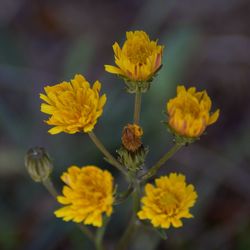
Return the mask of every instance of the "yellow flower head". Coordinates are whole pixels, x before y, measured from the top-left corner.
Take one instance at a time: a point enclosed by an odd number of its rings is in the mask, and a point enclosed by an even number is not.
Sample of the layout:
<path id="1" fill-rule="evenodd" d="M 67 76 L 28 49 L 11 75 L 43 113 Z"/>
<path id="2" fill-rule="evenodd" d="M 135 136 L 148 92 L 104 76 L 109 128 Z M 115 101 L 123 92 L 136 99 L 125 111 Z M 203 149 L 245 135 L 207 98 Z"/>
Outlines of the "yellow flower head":
<path id="1" fill-rule="evenodd" d="M 211 114 L 210 111 L 212 103 L 210 97 L 208 96 L 206 91 L 202 91 L 198 92 L 194 86 L 186 90 L 185 86 L 177 86 L 177 96 L 174 98 L 169 100 L 166 106 L 167 112 L 169 116 L 169 120 L 168 123 L 171 128 L 176 134 L 181 136 L 193 138 L 198 137 L 204 132 L 207 126 L 212 124 L 217 121 L 219 116 L 219 112 L 218 108 L 214 113 Z"/>
<path id="2" fill-rule="evenodd" d="M 135 81 L 146 81 L 151 79 L 154 74 L 160 67 L 162 63 L 162 58 L 163 46 L 157 45 L 157 41 L 151 41 L 148 35 L 143 31 L 126 32 L 126 40 L 121 49 L 117 42 L 113 46 L 115 57 L 115 64 L 118 66 L 105 65 L 105 71 L 115 74 L 120 75 L 130 80 Z"/>
<path id="3" fill-rule="evenodd" d="M 69 221 L 71 220 L 77 223 L 82 223 L 92 225 L 97 227 L 101 227 L 103 223 L 102 213 L 106 213 L 107 216 L 110 216 L 112 212 L 112 205 L 114 200 L 113 195 L 113 177 L 108 171 L 104 171 L 99 168 L 95 166 L 87 166 L 80 168 L 76 166 L 72 166 L 60 177 L 66 185 L 63 188 L 63 196 L 58 196 L 57 201 L 65 206 L 54 212 L 57 217 L 62 217 L 64 221 Z"/>
<path id="4" fill-rule="evenodd" d="M 69 82 L 64 82 L 57 84 L 53 86 L 48 86 L 44 88 L 46 94 L 40 94 L 41 99 L 47 103 L 41 103 L 41 111 L 52 116 L 46 121 L 47 124 L 56 126 L 49 130 L 49 134 L 56 134 L 61 132 L 65 132 L 71 134 L 82 131 L 84 132 L 88 132 L 92 131 L 98 119 L 101 115 L 103 111 L 103 107 L 106 102 L 106 95 L 99 96 L 99 94 L 101 87 L 101 83 L 98 81 L 96 81 L 91 89 L 90 85 L 82 75 L 78 74 Z"/>
<path id="5" fill-rule="evenodd" d="M 194 204 L 197 198 L 197 194 L 194 189 L 194 185 L 187 185 L 185 181 L 185 176 L 181 174 L 172 173 L 168 176 L 163 176 L 155 180 L 156 187 L 151 184 L 146 184 L 145 189 L 146 196 L 142 197 L 141 202 L 143 203 L 142 210 L 138 212 L 138 217 L 143 220 L 145 219 L 149 219 L 154 227 L 168 229 L 171 225 L 176 228 L 183 226 L 181 218 L 191 218 L 194 216 L 188 211 Z"/>

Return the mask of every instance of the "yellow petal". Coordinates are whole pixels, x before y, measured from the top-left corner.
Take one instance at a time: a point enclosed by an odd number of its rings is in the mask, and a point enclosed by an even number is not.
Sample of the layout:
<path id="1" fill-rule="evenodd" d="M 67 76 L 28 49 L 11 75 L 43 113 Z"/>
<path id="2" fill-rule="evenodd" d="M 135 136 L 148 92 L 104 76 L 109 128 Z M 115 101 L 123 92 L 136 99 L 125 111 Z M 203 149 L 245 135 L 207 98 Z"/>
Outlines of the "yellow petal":
<path id="1" fill-rule="evenodd" d="M 43 94 L 38 95 L 40 96 L 40 100 L 41 99 L 48 103 L 49 104 L 51 104 L 51 100 L 45 95 Z"/>
<path id="2" fill-rule="evenodd" d="M 63 131 L 63 128 L 61 126 L 57 126 L 52 128 L 48 131 L 48 132 L 53 135 L 56 134 L 57 134 Z"/>
<path id="3" fill-rule="evenodd" d="M 96 81 L 93 86 L 93 89 L 99 92 L 101 88 L 101 83 L 98 81 Z"/>
<path id="4" fill-rule="evenodd" d="M 105 70 L 110 73 L 121 75 L 123 75 L 123 71 L 117 67 L 116 66 L 108 65 L 103 65 L 105 66 Z"/>
<path id="5" fill-rule="evenodd" d="M 173 227 L 178 228 L 182 226 L 183 224 L 180 219 L 174 218 L 171 219 L 171 220 Z"/>
<path id="6" fill-rule="evenodd" d="M 53 106 L 43 103 L 41 105 L 41 112 L 48 114 L 53 114 L 55 110 L 55 106 L 54 108 Z"/>
<path id="7" fill-rule="evenodd" d="M 57 199 L 58 202 L 64 205 L 67 205 L 71 203 L 71 201 L 70 201 L 66 198 L 63 196 L 58 196 Z"/>
<path id="8" fill-rule="evenodd" d="M 187 92 L 193 95 L 196 91 L 196 88 L 194 87 L 190 87 Z"/>
<path id="9" fill-rule="evenodd" d="M 181 85 L 180 85 L 178 86 L 177 87 L 177 95 L 183 92 L 186 92 L 185 86 Z"/>
<path id="10" fill-rule="evenodd" d="M 121 54 L 121 49 L 117 42 L 115 44 L 114 42 L 113 48 L 115 55 L 115 56 L 119 58 Z"/>
<path id="11" fill-rule="evenodd" d="M 98 107 L 101 108 L 105 105 L 107 98 L 105 93 L 104 96 L 103 94 L 99 100 L 99 104 Z"/>
<path id="12" fill-rule="evenodd" d="M 209 125 L 213 124 L 214 123 L 218 120 L 220 112 L 220 110 L 218 109 L 210 116 L 209 121 Z"/>

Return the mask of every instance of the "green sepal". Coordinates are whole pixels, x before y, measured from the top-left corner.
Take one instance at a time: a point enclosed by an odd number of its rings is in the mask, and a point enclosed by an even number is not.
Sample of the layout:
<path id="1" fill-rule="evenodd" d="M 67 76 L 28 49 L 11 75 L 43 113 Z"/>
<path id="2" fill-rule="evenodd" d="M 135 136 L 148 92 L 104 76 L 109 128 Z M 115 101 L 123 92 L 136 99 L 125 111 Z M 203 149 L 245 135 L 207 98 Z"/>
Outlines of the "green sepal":
<path id="1" fill-rule="evenodd" d="M 133 94 L 137 92 L 138 91 L 142 93 L 146 93 L 150 88 L 152 82 L 157 75 L 157 74 L 162 67 L 164 65 L 161 65 L 155 72 L 151 74 L 147 80 L 143 81 L 136 81 L 132 80 L 127 77 L 123 75 L 117 75 L 124 80 L 126 87 L 126 91 Z"/>
<path id="2" fill-rule="evenodd" d="M 113 195 L 116 196 L 117 194 L 118 186 L 119 185 L 115 184 L 113 192 Z"/>
<path id="3" fill-rule="evenodd" d="M 145 159 L 149 151 L 149 148 L 142 145 L 139 149 L 134 152 L 127 150 L 124 146 L 120 146 L 122 147 L 116 151 L 119 156 L 119 161 L 127 168 L 129 172 L 135 173 L 142 169 L 145 162 Z"/>
<path id="4" fill-rule="evenodd" d="M 155 230 L 159 236 L 164 240 L 167 240 L 168 239 L 166 231 L 166 229 L 158 228 L 154 228 L 154 232 Z"/>
<path id="5" fill-rule="evenodd" d="M 126 79 L 124 79 L 125 83 L 127 88 L 126 89 L 127 92 L 133 94 L 137 92 L 138 91 L 142 93 L 146 93 L 150 88 L 151 82 L 153 82 L 149 80 L 145 81 L 133 81 Z"/>
<path id="6" fill-rule="evenodd" d="M 172 127 L 170 126 L 168 122 L 163 122 L 167 127 L 168 131 L 174 136 L 174 142 L 181 145 L 187 146 L 192 143 L 193 143 L 198 140 L 200 140 L 200 137 L 188 137 L 180 135 L 174 131 Z"/>

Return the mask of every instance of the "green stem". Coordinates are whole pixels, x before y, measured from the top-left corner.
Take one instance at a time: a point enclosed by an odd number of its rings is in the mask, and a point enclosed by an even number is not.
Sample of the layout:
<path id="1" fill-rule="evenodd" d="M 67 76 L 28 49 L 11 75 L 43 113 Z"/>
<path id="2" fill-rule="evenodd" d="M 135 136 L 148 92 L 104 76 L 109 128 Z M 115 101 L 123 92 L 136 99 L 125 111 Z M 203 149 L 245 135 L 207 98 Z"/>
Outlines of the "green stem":
<path id="1" fill-rule="evenodd" d="M 93 233 L 85 226 L 82 224 L 77 224 L 78 228 L 83 232 L 90 241 L 94 242 L 95 238 Z"/>
<path id="2" fill-rule="evenodd" d="M 172 157 L 172 156 L 184 145 L 180 143 L 175 143 L 173 147 L 165 154 L 163 156 L 156 164 L 149 169 L 147 173 L 143 175 L 141 179 L 142 181 L 146 181 L 152 177 L 153 177 L 166 161 Z"/>
<path id="3" fill-rule="evenodd" d="M 57 200 L 58 193 L 53 184 L 53 183 L 50 178 L 48 178 L 42 182 L 44 186 L 53 197 Z M 94 236 L 93 234 L 88 228 L 81 224 L 76 223 L 76 224 L 83 233 L 92 241 L 94 241 Z"/>
<path id="4" fill-rule="evenodd" d="M 56 199 L 57 199 L 58 194 L 50 178 L 48 177 L 47 179 L 42 182 L 44 186 L 52 196 Z"/>
<path id="5" fill-rule="evenodd" d="M 133 234 L 135 230 L 135 218 L 136 217 L 132 216 L 128 225 L 124 234 L 123 235 L 116 248 L 116 250 L 126 250 L 128 249 L 127 246 L 129 242 L 129 241 Z"/>
<path id="6" fill-rule="evenodd" d="M 133 184 L 132 186 L 130 183 L 130 185 L 126 191 L 121 193 L 116 196 L 115 200 L 114 205 L 119 205 L 125 201 L 131 194 L 134 190 Z"/>
<path id="7" fill-rule="evenodd" d="M 139 124 L 140 117 L 141 105 L 141 95 L 142 95 L 140 91 L 138 89 L 135 94 L 135 98 L 134 113 L 134 122 L 135 124 Z"/>
<path id="8" fill-rule="evenodd" d="M 127 173 L 124 167 L 120 164 L 116 158 L 112 156 L 112 154 L 107 150 L 103 144 L 97 137 L 93 131 L 92 131 L 88 133 L 91 139 L 96 146 L 104 155 L 110 164 L 114 166 L 120 171 L 127 177 Z"/>
<path id="9" fill-rule="evenodd" d="M 136 219 L 137 217 L 137 212 L 139 211 L 140 207 L 140 183 L 138 179 L 136 177 L 133 182 L 134 186 L 133 201 L 133 212 L 135 216 Z"/>
<path id="10" fill-rule="evenodd" d="M 102 227 L 98 228 L 96 233 L 95 242 L 96 250 L 104 250 L 103 243 L 103 239 L 105 232 L 109 219 L 107 218 L 105 218 L 104 221 L 104 223 Z"/>
<path id="11" fill-rule="evenodd" d="M 130 221 L 121 239 L 118 244 L 116 249 L 119 250 L 127 250 L 128 248 L 127 246 L 136 230 L 137 214 L 138 211 L 140 206 L 140 184 L 136 178 L 134 178 L 133 181 L 134 188 L 133 197 L 133 213 L 131 217 Z"/>

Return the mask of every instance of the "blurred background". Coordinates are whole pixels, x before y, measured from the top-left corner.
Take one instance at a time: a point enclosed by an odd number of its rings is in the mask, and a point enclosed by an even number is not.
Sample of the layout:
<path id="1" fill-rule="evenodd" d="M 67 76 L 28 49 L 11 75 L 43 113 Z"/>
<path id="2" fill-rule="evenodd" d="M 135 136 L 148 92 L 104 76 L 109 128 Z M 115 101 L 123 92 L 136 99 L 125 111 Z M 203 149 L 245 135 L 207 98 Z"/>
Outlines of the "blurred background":
<path id="1" fill-rule="evenodd" d="M 55 168 L 53 178 L 59 191 L 62 185 L 59 178 L 62 172 L 73 163 L 80 166 L 94 164 L 113 171 L 120 190 L 125 188 L 124 182 L 119 174 L 108 165 L 86 135 L 73 135 L 61 134 L 52 136 L 47 133 L 48 127 L 43 121 L 47 117 L 40 112 L 39 93 L 43 91 L 43 86 L 71 79 L 75 73 L 82 73 L 91 82 L 99 79 L 103 84 L 103 92 L 107 93 L 108 99 L 103 116 L 99 120 L 95 132 L 113 153 L 120 145 L 120 137 L 123 126 L 132 120 L 133 96 L 125 93 L 123 81 L 105 72 L 103 64 L 113 64 L 112 44 L 116 41 L 123 43 L 126 30 L 144 29 L 154 40 L 159 38 L 159 44 L 165 45 L 163 67 L 148 93 L 143 96 L 142 123 L 145 133 L 144 144 L 150 146 L 150 153 L 145 167 L 149 166 L 171 147 L 172 139 L 162 121 L 166 119 L 163 113 L 166 101 L 175 95 L 176 84 L 194 85 L 201 90 L 206 88 L 213 101 L 213 109 L 221 108 L 221 115 L 219 121 L 209 128 L 201 140 L 183 149 L 174 156 L 160 174 L 176 171 L 184 173 L 188 181 L 196 186 L 199 196 L 196 206 L 192 209 L 195 219 L 185 220 L 182 228 L 168 231 L 168 240 L 162 241 L 154 231 L 140 228 L 129 249 L 159 250 L 164 249 L 179 250 L 250 250 L 250 153 L 249 149 L 250 135 L 250 81 L 250 17 L 249 13 L 250 2 L 246 0 L 193 0 L 185 1 L 163 0 L 147 1 L 117 0 L 97 1 L 63 0 L 50 1 L 14 0 L 0 0 L 0 222 L 0 250 L 48 250 L 93 249 L 92 245 L 73 224 L 64 222 L 54 217 L 53 212 L 58 206 L 43 187 L 30 179 L 25 170 L 23 160 L 26 151 L 33 146 L 43 146 L 48 150 L 54 161 Z M 105 237 L 105 244 L 111 248 L 120 237 L 130 216 L 130 199 L 122 205 L 116 207 Z"/>

